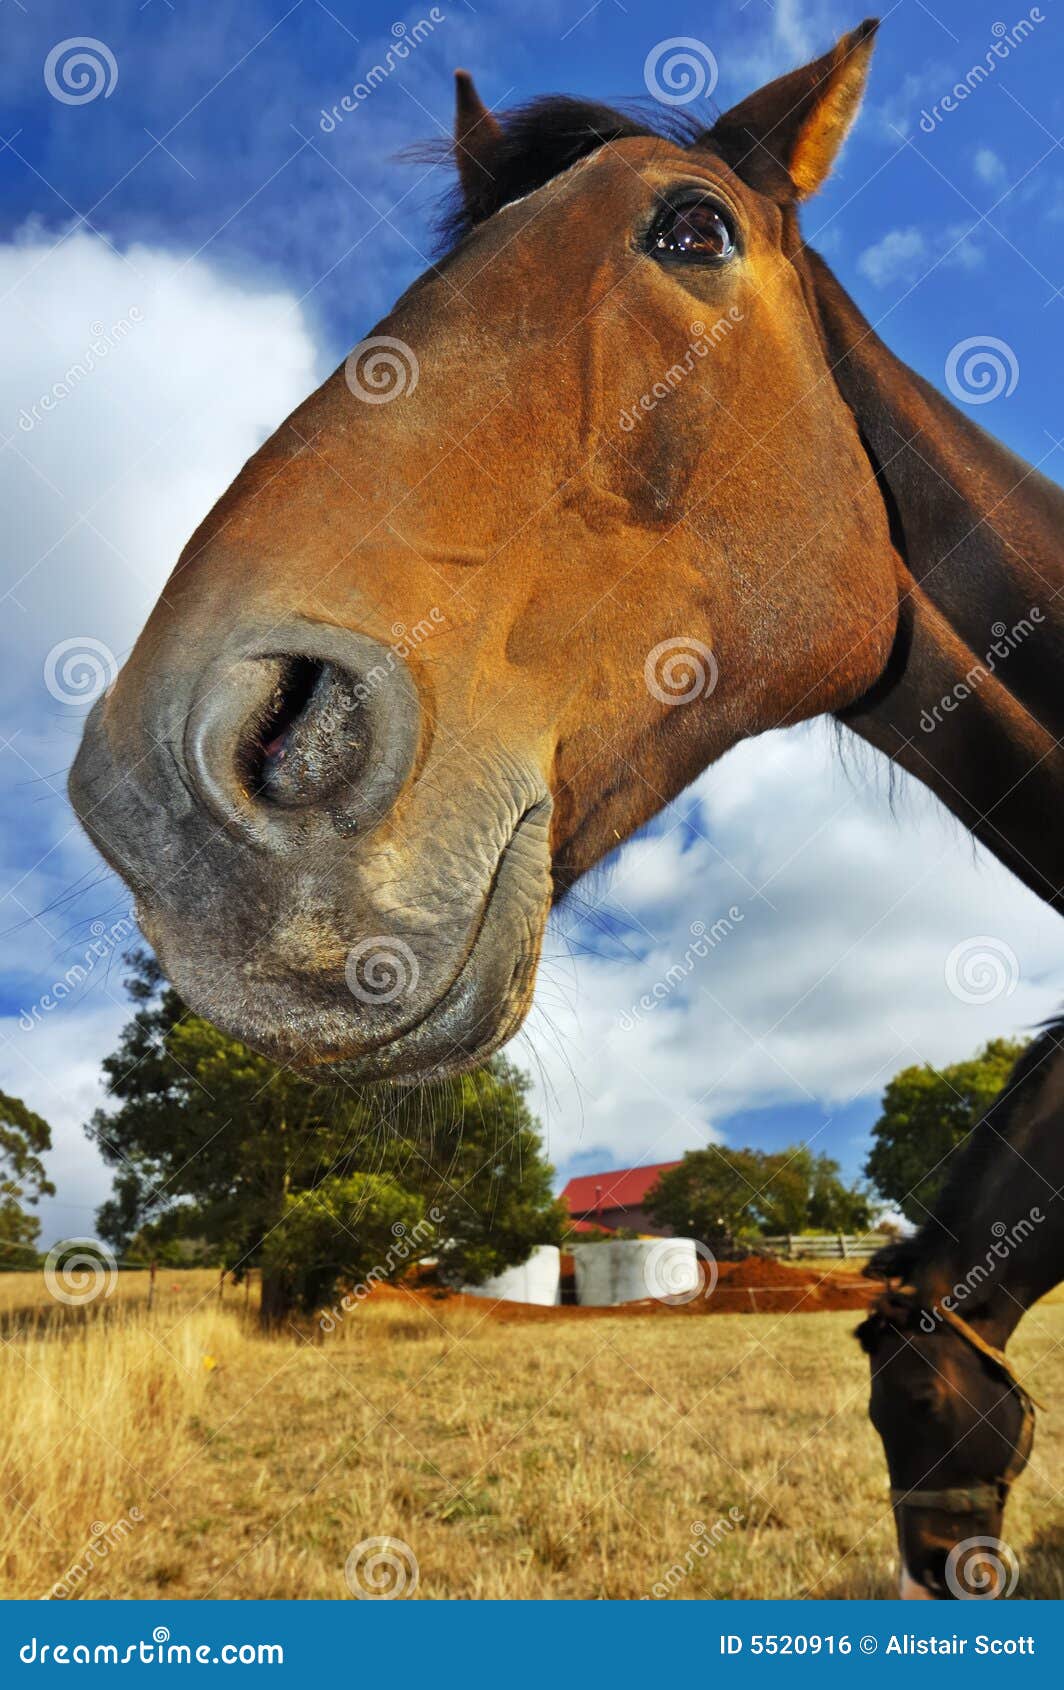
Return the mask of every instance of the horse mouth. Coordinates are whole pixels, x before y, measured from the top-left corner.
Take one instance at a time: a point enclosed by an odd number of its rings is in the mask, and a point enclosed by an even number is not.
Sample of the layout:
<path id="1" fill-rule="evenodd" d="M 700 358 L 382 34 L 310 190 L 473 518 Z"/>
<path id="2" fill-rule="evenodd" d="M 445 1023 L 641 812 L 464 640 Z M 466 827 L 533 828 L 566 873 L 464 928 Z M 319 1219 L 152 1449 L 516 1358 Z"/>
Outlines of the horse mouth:
<path id="1" fill-rule="evenodd" d="M 481 1065 L 518 1030 L 530 1002 L 550 896 L 548 836 L 551 806 L 549 798 L 538 798 L 522 811 L 497 859 L 478 919 L 448 983 L 410 1021 L 391 1034 L 350 1054 L 341 1050 L 300 1066 L 314 1080 L 418 1082 L 459 1072 Z M 375 991 L 388 994 L 396 966 L 417 969 L 417 958 L 401 940 L 399 951 L 390 954 L 384 939 L 378 954 L 354 946 L 347 965 L 346 984 L 353 996 L 371 1002 Z M 384 983 L 375 985 L 383 962 Z M 361 950 L 354 968 L 350 961 Z"/>

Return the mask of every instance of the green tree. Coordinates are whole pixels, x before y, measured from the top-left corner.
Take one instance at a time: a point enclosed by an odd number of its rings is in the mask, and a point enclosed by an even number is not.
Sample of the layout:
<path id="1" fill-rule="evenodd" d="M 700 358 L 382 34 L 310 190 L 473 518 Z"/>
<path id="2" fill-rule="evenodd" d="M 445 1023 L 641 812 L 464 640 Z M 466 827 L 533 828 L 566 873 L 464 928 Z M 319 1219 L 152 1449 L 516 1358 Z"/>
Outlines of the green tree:
<path id="1" fill-rule="evenodd" d="M 36 1204 L 42 1196 L 53 1195 L 55 1187 L 46 1175 L 41 1155 L 52 1147 L 48 1124 L 21 1100 L 0 1092 L 0 1264 L 30 1268 L 37 1260 L 36 1245 L 40 1230 L 39 1218 L 26 1212 L 22 1203 Z"/>
<path id="2" fill-rule="evenodd" d="M 864 1171 L 880 1193 L 916 1224 L 923 1224 L 948 1174 L 951 1152 L 967 1137 L 974 1125 L 1005 1084 L 1012 1067 L 1025 1047 L 1022 1042 L 995 1038 L 971 1059 L 938 1069 L 929 1064 L 909 1067 L 899 1072 L 885 1088 L 881 1114 L 872 1130 L 873 1143 Z"/>
<path id="3" fill-rule="evenodd" d="M 848 1186 L 842 1181 L 838 1163 L 826 1155 L 814 1155 L 805 1145 L 771 1153 L 749 1148 L 714 1146 L 686 1153 L 678 1166 L 662 1174 L 646 1201 L 653 1219 L 681 1234 L 689 1233 L 709 1244 L 723 1244 L 735 1238 L 803 1231 L 812 1228 L 861 1232 L 871 1225 L 875 1207 L 870 1194 L 858 1185 Z"/>
<path id="4" fill-rule="evenodd" d="M 138 954 L 128 984 L 136 1011 L 104 1068 L 114 1105 L 97 1111 L 87 1130 L 116 1171 L 111 1199 L 98 1212 L 99 1231 L 118 1250 L 136 1235 L 160 1245 L 176 1239 L 205 1241 L 238 1276 L 255 1264 L 263 1269 L 263 1322 L 274 1324 L 297 1302 L 308 1306 L 341 1278 L 359 1279 L 379 1262 L 385 1227 L 436 1211 L 438 1219 L 419 1231 L 418 1255 L 438 1254 L 448 1275 L 473 1283 L 526 1258 L 534 1244 L 557 1240 L 563 1227 L 522 1076 L 500 1057 L 480 1071 L 415 1092 L 387 1088 L 314 1085 L 267 1060 L 189 1012 L 150 958 Z M 396 1274 L 413 1258 L 392 1261 Z"/>

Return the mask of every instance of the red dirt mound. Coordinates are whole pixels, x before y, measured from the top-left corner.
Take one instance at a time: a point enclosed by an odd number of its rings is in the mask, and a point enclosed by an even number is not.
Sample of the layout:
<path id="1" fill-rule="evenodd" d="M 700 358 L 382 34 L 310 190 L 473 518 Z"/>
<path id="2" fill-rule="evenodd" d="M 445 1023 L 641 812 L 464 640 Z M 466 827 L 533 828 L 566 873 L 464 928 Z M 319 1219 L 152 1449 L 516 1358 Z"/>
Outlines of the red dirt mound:
<path id="1" fill-rule="evenodd" d="M 739 1261 L 718 1264 L 716 1283 L 707 1295 L 702 1293 L 684 1304 L 666 1304 L 651 1298 L 614 1307 L 540 1306 L 480 1297 L 426 1285 L 378 1286 L 371 1294 L 375 1302 L 407 1300 L 432 1309 L 464 1310 L 483 1319 L 515 1323 L 605 1318 L 736 1313 L 798 1313 L 837 1310 L 863 1312 L 873 1295 L 873 1288 L 858 1273 L 830 1272 L 781 1262 L 772 1258 L 751 1256 Z"/>

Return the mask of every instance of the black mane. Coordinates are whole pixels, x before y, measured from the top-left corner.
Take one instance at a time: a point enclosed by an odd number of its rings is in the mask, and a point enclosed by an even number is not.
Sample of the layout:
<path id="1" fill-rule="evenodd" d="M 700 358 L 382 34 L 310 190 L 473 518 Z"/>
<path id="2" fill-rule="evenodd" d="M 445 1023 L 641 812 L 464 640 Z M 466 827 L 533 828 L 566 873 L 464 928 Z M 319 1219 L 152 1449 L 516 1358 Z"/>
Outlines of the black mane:
<path id="1" fill-rule="evenodd" d="M 468 201 L 458 186 L 448 195 L 437 221 L 437 234 L 443 253 L 454 249 L 475 226 L 507 204 L 529 194 L 603 146 L 623 139 L 645 137 L 688 150 L 704 140 L 708 132 L 705 118 L 672 108 L 633 106 L 629 111 L 562 95 L 548 95 L 497 115 L 503 138 L 493 145 L 491 171 L 484 170 L 482 186 Z M 432 143 L 407 151 L 408 159 L 437 162 L 455 156 L 450 143 Z"/>
<path id="2" fill-rule="evenodd" d="M 863 1272 L 873 1279 L 910 1281 L 915 1271 L 932 1258 L 943 1241 L 958 1236 L 971 1212 L 973 1195 L 991 1182 L 1004 1139 L 1011 1143 L 1020 1111 L 1044 1074 L 1043 1066 L 1064 1044 L 1064 1011 L 1045 1024 L 1042 1030 L 1017 1060 L 1001 1093 L 986 1110 L 955 1158 L 949 1178 L 935 1200 L 929 1217 L 914 1236 L 886 1245 L 871 1258 Z"/>

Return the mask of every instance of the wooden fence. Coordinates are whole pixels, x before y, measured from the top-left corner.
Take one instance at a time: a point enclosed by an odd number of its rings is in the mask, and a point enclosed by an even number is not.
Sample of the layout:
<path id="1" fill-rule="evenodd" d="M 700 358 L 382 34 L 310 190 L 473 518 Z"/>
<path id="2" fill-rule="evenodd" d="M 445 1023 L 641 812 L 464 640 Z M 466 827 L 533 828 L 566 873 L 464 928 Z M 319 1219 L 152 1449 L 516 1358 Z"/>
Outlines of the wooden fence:
<path id="1" fill-rule="evenodd" d="M 867 1259 L 890 1240 L 883 1234 L 851 1235 L 836 1233 L 816 1235 L 806 1234 L 763 1237 L 758 1242 L 760 1247 L 786 1259 L 800 1259 L 804 1257 L 855 1259 Z"/>

